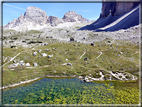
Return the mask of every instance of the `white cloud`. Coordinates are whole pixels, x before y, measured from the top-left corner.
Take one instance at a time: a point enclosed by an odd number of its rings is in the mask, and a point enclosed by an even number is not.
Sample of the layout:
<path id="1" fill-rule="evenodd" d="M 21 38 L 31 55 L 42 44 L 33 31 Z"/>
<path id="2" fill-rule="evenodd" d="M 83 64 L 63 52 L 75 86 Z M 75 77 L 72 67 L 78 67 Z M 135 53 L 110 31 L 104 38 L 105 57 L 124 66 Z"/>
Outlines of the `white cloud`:
<path id="1" fill-rule="evenodd" d="M 7 4 L 3 3 L 3 5 L 7 6 L 18 9 L 26 11 L 26 9 L 15 6 L 14 6 Z"/>

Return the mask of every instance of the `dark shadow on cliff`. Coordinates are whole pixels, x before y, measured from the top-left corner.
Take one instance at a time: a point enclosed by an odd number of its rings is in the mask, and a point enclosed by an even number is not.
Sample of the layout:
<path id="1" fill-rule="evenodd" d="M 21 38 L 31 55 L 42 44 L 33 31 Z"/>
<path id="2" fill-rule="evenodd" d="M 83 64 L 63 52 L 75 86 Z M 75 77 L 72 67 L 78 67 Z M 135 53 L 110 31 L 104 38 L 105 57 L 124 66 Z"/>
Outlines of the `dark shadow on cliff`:
<path id="1" fill-rule="evenodd" d="M 101 31 L 116 31 L 122 29 L 126 29 L 134 26 L 139 24 L 139 8 L 137 5 L 136 7 L 124 14 L 115 16 L 110 15 L 104 18 L 99 18 L 98 20 L 91 24 L 83 27 L 78 30 L 94 30 L 98 32 Z M 128 13 L 131 12 L 133 13 L 131 13 L 127 16 L 123 18 L 122 17 Z M 117 23 L 115 22 L 121 18 L 123 19 L 121 20 Z M 114 22 L 113 27 L 111 24 Z M 110 25 L 110 27 L 107 26 Z M 107 28 L 105 28 L 102 27 L 106 27 Z M 102 29 L 100 28 L 104 28 L 103 29 Z M 137 10 L 134 10 L 135 9 Z"/>

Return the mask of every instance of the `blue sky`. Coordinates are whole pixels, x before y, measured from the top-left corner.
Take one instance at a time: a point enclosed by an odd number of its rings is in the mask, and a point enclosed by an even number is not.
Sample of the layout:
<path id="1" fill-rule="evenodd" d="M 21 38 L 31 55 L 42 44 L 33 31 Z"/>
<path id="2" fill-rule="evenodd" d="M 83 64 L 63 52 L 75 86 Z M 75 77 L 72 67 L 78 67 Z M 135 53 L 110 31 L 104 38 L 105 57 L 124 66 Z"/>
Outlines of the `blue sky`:
<path id="1" fill-rule="evenodd" d="M 61 19 L 65 13 L 69 11 L 73 11 L 73 10 L 78 14 L 82 15 L 85 18 L 87 18 L 91 20 L 96 20 L 99 16 L 101 12 L 102 3 L 3 3 L 3 25 L 6 25 L 9 21 L 10 23 L 13 19 L 17 19 L 20 15 L 25 13 L 27 8 L 27 7 L 32 6 L 33 6 L 37 7 L 41 9 L 47 13 L 47 16 L 55 16 L 60 18 Z"/>

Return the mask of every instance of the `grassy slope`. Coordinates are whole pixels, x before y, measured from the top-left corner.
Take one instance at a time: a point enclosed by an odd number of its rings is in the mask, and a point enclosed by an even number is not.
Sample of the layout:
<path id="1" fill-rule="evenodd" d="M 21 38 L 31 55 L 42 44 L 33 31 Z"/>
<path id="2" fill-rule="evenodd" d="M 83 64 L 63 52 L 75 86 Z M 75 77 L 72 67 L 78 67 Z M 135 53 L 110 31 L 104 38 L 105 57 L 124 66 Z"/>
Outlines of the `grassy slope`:
<path id="1" fill-rule="evenodd" d="M 116 47 L 116 43 L 112 44 L 113 45 L 108 44 L 107 45 L 105 40 L 104 42 L 100 43 L 95 43 L 95 46 L 87 45 L 79 43 L 67 43 L 69 44 L 61 43 L 53 43 L 46 46 L 35 46 L 33 50 L 31 49 L 23 48 L 19 47 L 18 49 L 10 48 L 3 48 L 3 56 L 8 57 L 4 64 L 9 60 L 12 59 L 7 56 L 13 57 L 18 53 L 22 51 L 25 51 L 15 58 L 17 62 L 22 60 L 26 63 L 28 62 L 34 68 L 27 68 L 24 66 L 20 66 L 12 68 L 8 66 L 14 62 L 11 62 L 4 66 L 3 71 L 3 85 L 7 85 L 17 82 L 15 83 L 25 80 L 29 79 L 33 79 L 33 78 L 45 75 L 59 75 L 61 76 L 65 75 L 69 76 L 74 75 L 86 75 L 93 74 L 91 75 L 98 76 L 94 74 L 98 72 L 101 70 L 103 70 L 105 74 L 107 70 L 120 71 L 128 72 L 134 74 L 138 71 L 139 71 L 139 60 L 139 47 L 134 44 L 130 46 L 129 43 L 125 42 L 122 43 Z M 46 57 L 42 57 L 40 53 L 47 53 L 49 55 L 53 54 L 53 57 L 50 58 Z M 32 55 L 33 52 L 36 51 L 38 52 L 39 48 L 42 51 L 35 56 Z M 61 65 L 68 62 L 69 62 L 73 65 L 71 66 L 65 65 Z M 38 63 L 38 67 L 34 67 L 33 65 L 34 61 Z M 85 51 L 87 53 L 80 59 L 81 54 L 82 56 Z M 89 60 L 84 62 L 84 58 L 89 58 Z M 97 59 L 95 58 L 99 56 L 102 51 L 102 55 Z M 127 59 L 130 58 L 133 57 L 133 60 Z M 116 42 L 120 43 L 120 40 Z M 53 48 L 57 48 L 54 51 Z M 47 52 L 46 49 L 50 49 Z M 97 45 L 101 45 L 100 47 Z M 68 59 L 68 61 L 65 60 Z M 10 70 L 13 69 L 15 70 Z"/>

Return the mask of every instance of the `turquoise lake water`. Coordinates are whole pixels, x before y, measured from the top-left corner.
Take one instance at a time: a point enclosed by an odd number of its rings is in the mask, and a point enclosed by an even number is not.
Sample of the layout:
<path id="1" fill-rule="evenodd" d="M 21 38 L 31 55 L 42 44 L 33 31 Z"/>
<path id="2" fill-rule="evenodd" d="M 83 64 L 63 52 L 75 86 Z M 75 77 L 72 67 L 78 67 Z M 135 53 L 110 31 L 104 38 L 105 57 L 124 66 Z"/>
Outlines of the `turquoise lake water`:
<path id="1" fill-rule="evenodd" d="M 112 83 L 106 86 L 106 84 L 90 83 L 86 83 L 77 78 L 73 78 L 69 79 L 66 78 L 62 79 L 58 79 L 44 78 L 40 80 L 33 83 L 29 84 L 25 86 L 20 86 L 12 89 L 6 90 L 3 91 L 3 103 L 6 104 L 115 104 L 115 99 L 113 85 Z"/>

